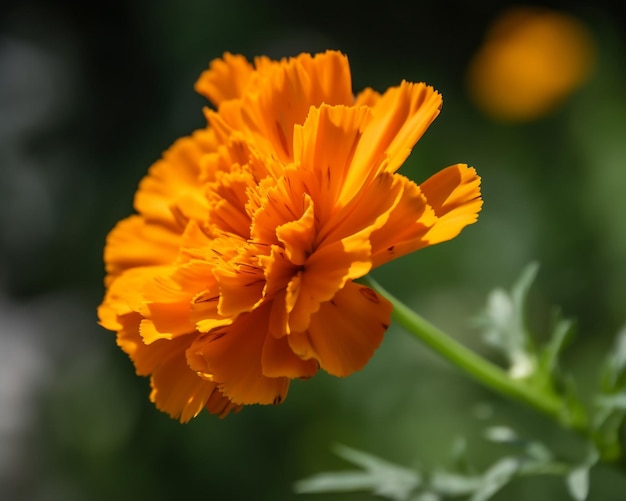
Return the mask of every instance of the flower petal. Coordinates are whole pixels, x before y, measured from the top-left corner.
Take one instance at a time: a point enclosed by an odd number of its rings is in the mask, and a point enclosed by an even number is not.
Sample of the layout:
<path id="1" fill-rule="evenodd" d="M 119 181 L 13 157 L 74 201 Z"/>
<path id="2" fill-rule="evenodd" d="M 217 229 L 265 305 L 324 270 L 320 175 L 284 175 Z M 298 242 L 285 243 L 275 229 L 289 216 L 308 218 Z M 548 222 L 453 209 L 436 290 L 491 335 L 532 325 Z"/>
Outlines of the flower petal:
<path id="1" fill-rule="evenodd" d="M 119 346 L 129 355 L 135 366 L 138 375 L 151 375 L 151 391 L 150 399 L 159 409 L 184 422 L 188 421 L 206 407 L 208 411 L 223 417 L 231 411 L 237 411 L 238 407 L 220 393 L 215 383 L 202 378 L 186 364 L 185 352 L 194 336 L 184 336 L 171 340 L 159 340 L 149 345 L 144 344 L 138 332 L 141 316 L 137 314 L 129 314 L 121 318 L 122 326 L 118 333 L 117 340 Z"/>
<path id="2" fill-rule="evenodd" d="M 310 108 L 326 103 L 332 105 L 340 104 L 349 105 L 353 100 L 350 73 L 347 58 L 339 52 L 330 51 L 314 56 L 307 54 L 285 60 L 280 65 L 276 65 L 263 75 L 266 79 L 256 93 L 249 93 L 242 99 L 241 110 L 243 121 L 254 136 L 254 140 L 268 156 L 274 155 L 287 162 L 293 158 L 293 129 L 296 124 L 303 124 Z"/>
<path id="3" fill-rule="evenodd" d="M 324 104 L 318 108 L 312 107 L 303 126 L 295 126 L 294 135 L 294 163 L 299 166 L 296 175 L 302 178 L 302 171 L 314 173 L 314 176 L 309 176 L 313 182 L 304 179 L 300 181 L 315 201 L 317 216 L 321 225 L 325 224 L 332 216 L 356 194 L 358 190 L 345 194 L 346 180 L 351 174 L 352 161 L 366 125 L 372 117 L 368 107 L 331 106 Z M 293 180 L 292 185 L 297 185 L 297 181 Z"/>
<path id="4" fill-rule="evenodd" d="M 303 196 L 305 207 L 304 212 L 300 218 L 283 224 L 276 229 L 276 235 L 278 239 L 284 246 L 286 256 L 290 262 L 297 266 L 303 265 L 306 261 L 313 249 L 313 242 L 316 234 L 315 227 L 315 216 L 313 203 L 311 197 L 304 192 Z"/>
<path id="5" fill-rule="evenodd" d="M 119 318 L 125 315 L 137 312 L 146 313 L 145 303 L 146 303 L 143 293 L 147 283 L 153 280 L 155 275 L 166 274 L 171 273 L 172 267 L 162 267 L 154 266 L 152 267 L 141 267 L 129 269 L 118 276 L 113 278 L 109 276 L 108 283 L 108 289 L 104 299 L 98 309 L 98 314 L 100 325 L 110 330 L 117 330 L 122 327 L 119 322 Z"/>
<path id="6" fill-rule="evenodd" d="M 319 309 L 321 304 L 332 299 L 348 280 L 361 277 L 367 274 L 371 268 L 371 259 L 369 239 L 369 235 L 362 232 L 328 244 L 317 249 L 308 259 L 303 270 L 292 280 L 287 289 L 286 304 L 288 314 L 288 332 L 304 331 L 308 328 L 311 316 Z"/>
<path id="7" fill-rule="evenodd" d="M 180 242 L 180 234 L 165 226 L 148 223 L 144 218 L 135 215 L 120 221 L 108 235 L 104 252 L 104 259 L 106 263 L 106 270 L 109 276 L 117 275 L 126 270 L 138 267 L 170 264 L 177 258 Z"/>
<path id="8" fill-rule="evenodd" d="M 464 227 L 477 221 L 478 215 L 483 203 L 480 194 L 480 179 L 474 169 L 462 164 L 458 164 L 449 167 L 437 173 L 419 186 L 438 219 L 425 237 L 429 245 L 445 241 L 457 236 Z"/>
<path id="9" fill-rule="evenodd" d="M 190 365 L 194 370 L 211 375 L 213 381 L 218 382 L 218 387 L 223 394 L 237 404 L 276 404 L 283 401 L 288 391 L 289 379 L 285 377 L 268 377 L 264 375 L 261 361 L 263 348 L 268 332 L 270 306 L 263 306 L 250 313 L 241 314 L 231 325 L 217 329 L 209 333 L 198 336 L 186 353 Z"/>
<path id="10" fill-rule="evenodd" d="M 223 317 L 236 316 L 243 312 L 251 311 L 262 300 L 265 283 L 265 277 L 263 269 L 258 265 L 254 246 L 246 245 L 236 257 L 230 261 L 222 263 L 219 267 L 213 268 L 213 273 L 219 285 L 220 293 L 218 311 Z"/>
<path id="11" fill-rule="evenodd" d="M 206 129 L 197 131 L 190 136 L 179 139 L 164 153 L 162 158 L 153 164 L 148 173 L 142 180 L 135 196 L 134 205 L 137 211 L 143 215 L 147 220 L 181 229 L 179 218 L 181 214 L 184 220 L 195 217 L 203 219 L 203 211 L 206 211 L 206 203 L 199 178 L 200 167 L 202 156 L 216 150 L 217 146 L 213 131 Z"/>
<path id="12" fill-rule="evenodd" d="M 405 177 L 394 174 L 396 182 L 403 187 L 400 199 L 391 212 L 384 225 L 372 233 L 371 238 L 373 267 L 377 267 L 389 261 L 428 245 L 424 239 L 425 235 L 437 219 L 432 208 L 428 204 L 426 198 L 417 185 Z"/>
<path id="13" fill-rule="evenodd" d="M 254 69 L 244 56 L 225 53 L 221 59 L 216 59 L 211 62 L 209 68 L 202 73 L 195 85 L 195 91 L 204 96 L 218 106 L 224 101 L 241 97 L 253 74 Z"/>
<path id="14" fill-rule="evenodd" d="M 350 176 L 346 179 L 347 189 L 356 191 L 363 181 L 379 171 L 371 172 L 374 165 L 394 173 L 407 158 L 413 147 L 439 113 L 442 103 L 441 95 L 431 87 L 421 83 L 417 84 L 403 82 L 400 86 L 389 89 L 376 102 L 371 109 L 373 118 L 365 129 L 354 158 L 354 165 Z"/>
<path id="15" fill-rule="evenodd" d="M 286 336 L 278 338 L 271 335 L 266 337 L 262 352 L 262 370 L 264 375 L 268 377 L 287 377 L 292 379 L 297 378 L 302 379 L 312 377 L 317 371 L 319 367 L 315 360 L 304 360 L 296 355 L 290 347 Z"/>
<path id="16" fill-rule="evenodd" d="M 381 342 L 384 334 L 390 324 L 391 304 L 371 289 L 360 284 L 350 282 L 330 301 L 322 304 L 318 312 L 312 316 L 308 331 L 290 334 L 287 338 L 294 352 L 305 359 L 313 358 L 319 362 L 321 368 L 333 375 L 343 377 L 363 368 Z"/>

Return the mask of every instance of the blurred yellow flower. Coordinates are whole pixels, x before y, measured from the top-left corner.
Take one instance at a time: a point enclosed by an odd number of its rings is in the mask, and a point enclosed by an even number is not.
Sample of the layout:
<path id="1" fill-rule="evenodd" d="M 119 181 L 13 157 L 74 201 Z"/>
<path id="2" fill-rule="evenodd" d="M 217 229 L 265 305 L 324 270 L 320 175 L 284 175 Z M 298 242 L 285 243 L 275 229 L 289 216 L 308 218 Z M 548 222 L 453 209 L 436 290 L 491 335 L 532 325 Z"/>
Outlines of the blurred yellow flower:
<path id="1" fill-rule="evenodd" d="M 347 58 L 337 51 L 273 61 L 261 56 L 252 64 L 243 57 L 229 54 L 213 62 L 196 83 L 196 90 L 214 103 L 216 109 L 206 109 L 207 127 L 175 142 L 140 183 L 134 204 L 138 213 L 120 222 L 108 235 L 105 251 L 107 293 L 99 309 L 100 324 L 117 333 L 117 344 L 132 358 L 138 374 L 151 376 L 151 399 L 158 408 L 185 422 L 203 410 L 223 416 L 248 404 L 277 404 L 285 399 L 291 378 L 311 378 L 320 367 L 335 376 L 346 376 L 363 367 L 380 343 L 390 321 L 391 305 L 373 290 L 353 281 L 377 266 L 417 249 L 453 238 L 467 225 L 476 221 L 481 204 L 478 176 L 472 168 L 459 164 L 444 169 L 419 186 L 396 172 L 441 108 L 441 96 L 427 85 L 404 82 L 381 95 L 369 88 L 354 97 Z"/>
<path id="2" fill-rule="evenodd" d="M 568 14 L 540 8 L 526 7 L 518 7 L 508 10 L 497 18 L 486 35 L 484 43 L 470 62 L 467 75 L 470 97 L 484 113 L 496 119 L 506 121 L 528 121 L 536 119 L 550 112 L 586 80 L 592 67 L 594 56 L 594 43 L 588 30 L 579 20 Z"/>

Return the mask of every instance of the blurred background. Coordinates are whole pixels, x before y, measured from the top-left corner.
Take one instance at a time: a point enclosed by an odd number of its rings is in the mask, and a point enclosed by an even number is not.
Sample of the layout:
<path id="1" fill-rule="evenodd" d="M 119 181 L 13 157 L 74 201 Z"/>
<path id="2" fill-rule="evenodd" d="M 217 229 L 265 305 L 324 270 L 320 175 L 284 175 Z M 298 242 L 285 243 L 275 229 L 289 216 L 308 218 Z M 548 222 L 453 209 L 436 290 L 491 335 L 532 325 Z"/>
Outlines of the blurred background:
<path id="1" fill-rule="evenodd" d="M 23 0 L 3 2 L 0 12 L 0 499 L 45 501 L 210 499 L 214 500 L 371 500 L 368 494 L 295 495 L 292 483 L 317 472 L 347 467 L 330 450 L 338 442 L 406 465 L 443 466 L 457 438 L 466 437 L 470 457 L 480 470 L 503 453 L 481 437 L 486 425 L 506 425 L 551 444 L 565 456 L 577 454 L 574 439 L 534 413 L 484 391 L 393 325 L 366 369 L 344 380 L 321 375 L 292 385 L 289 397 L 280 407 L 252 407 L 224 420 L 203 414 L 185 426 L 156 410 L 148 401 L 149 381 L 135 376 L 131 362 L 115 345 L 115 335 L 97 326 L 96 309 L 103 295 L 102 249 L 107 232 L 131 211 L 135 187 L 150 165 L 177 138 L 203 126 L 203 99 L 192 91 L 195 80 L 212 59 L 228 52 L 279 57 L 338 48 L 350 57 L 355 92 L 369 85 L 381 91 L 404 80 L 427 82 L 444 94 L 444 108 L 401 171 L 418 183 L 445 166 L 459 162 L 475 165 L 483 180 L 484 207 L 479 220 L 456 239 L 390 263 L 374 274 L 382 285 L 465 344 L 500 362 L 482 343 L 472 323 L 493 287 L 509 287 L 530 260 L 542 264 L 531 302 L 533 320 L 541 337 L 554 303 L 578 323 L 578 336 L 566 353 L 565 366 L 572 371 L 583 394 L 590 394 L 598 381 L 597 368 L 626 319 L 626 19 L 609 0 L 536 3 L 560 15 L 527 28 L 536 11 L 510 11 L 520 5 L 503 1 L 409 3 L 391 0 L 374 5 L 322 0 L 306 3 L 283 1 L 138 0 L 85 3 Z M 511 501 L 568 499 L 562 479 L 541 478 L 517 480 L 494 498 Z M 626 478 L 603 466 L 593 469 L 590 500 L 626 500 Z"/>

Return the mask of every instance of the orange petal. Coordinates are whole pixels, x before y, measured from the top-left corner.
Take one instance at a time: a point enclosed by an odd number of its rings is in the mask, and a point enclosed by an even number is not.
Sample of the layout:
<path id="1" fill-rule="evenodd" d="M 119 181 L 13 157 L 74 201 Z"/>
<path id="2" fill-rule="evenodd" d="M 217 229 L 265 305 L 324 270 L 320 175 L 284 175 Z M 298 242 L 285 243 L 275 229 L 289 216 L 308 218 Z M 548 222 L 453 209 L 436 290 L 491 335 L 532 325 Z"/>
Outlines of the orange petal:
<path id="1" fill-rule="evenodd" d="M 340 104 L 349 105 L 353 100 L 348 62 L 345 56 L 337 52 L 331 51 L 313 56 L 305 54 L 283 61 L 269 70 L 257 92 L 248 94 L 242 99 L 241 108 L 243 120 L 255 138 L 255 143 L 269 156 L 276 155 L 280 160 L 288 162 L 293 158 L 293 130 L 295 125 L 304 123 L 310 108 L 326 103 L 332 105 Z"/>
<path id="2" fill-rule="evenodd" d="M 285 336 L 287 333 L 287 328 L 288 314 L 285 306 L 286 288 L 276 293 L 271 303 L 271 309 L 269 321 L 269 334 L 274 337 L 279 338 Z"/>
<path id="3" fill-rule="evenodd" d="M 343 377 L 363 368 L 381 342 L 384 334 L 389 325 L 392 308 L 391 304 L 371 289 L 359 284 L 350 282 L 330 301 L 322 304 L 318 312 L 312 316 L 308 331 L 290 334 L 287 338 L 294 352 L 304 358 L 315 358 L 324 370 L 333 375 Z"/>
<path id="4" fill-rule="evenodd" d="M 413 147 L 439 113 L 442 103 L 441 95 L 431 87 L 421 83 L 417 84 L 403 82 L 400 86 L 389 89 L 379 98 L 371 109 L 373 118 L 364 132 L 354 159 L 354 167 L 347 182 L 358 184 L 360 179 L 366 176 L 374 164 L 394 173 L 405 161 Z"/>
<path id="5" fill-rule="evenodd" d="M 117 343 L 129 356 L 134 364 L 138 375 L 152 375 L 151 382 L 152 390 L 150 398 L 158 408 L 173 417 L 185 422 L 197 415 L 205 406 L 209 412 L 223 417 L 231 411 L 237 411 L 238 407 L 220 393 L 215 383 L 202 378 L 188 367 L 185 357 L 185 351 L 193 339 L 193 335 L 180 337 L 170 341 L 164 339 L 156 341 L 149 345 L 144 344 L 139 333 L 140 314 L 133 313 L 121 317 L 121 327 L 117 336 Z"/>
<path id="6" fill-rule="evenodd" d="M 283 292 L 295 274 L 299 271 L 299 267 L 294 265 L 287 257 L 283 248 L 277 245 L 272 245 L 270 255 L 268 256 L 259 256 L 259 261 L 264 270 L 266 281 L 265 287 L 263 291 L 263 296 L 271 296 L 277 293 Z"/>
<path id="7" fill-rule="evenodd" d="M 358 187 L 346 194 L 346 179 L 351 176 L 352 162 L 355 151 L 360 143 L 363 131 L 371 117 L 370 111 L 365 107 L 329 106 L 324 104 L 318 108 L 312 107 L 303 126 L 296 126 L 294 133 L 294 161 L 298 166 L 298 173 L 303 170 L 315 172 L 315 189 L 308 185 L 309 191 L 315 201 L 319 220 L 323 224 L 331 218 L 336 208 L 346 204 L 345 199 L 351 199 L 358 191 Z M 366 182 L 365 178 L 361 176 L 360 183 Z"/>
<path id="8" fill-rule="evenodd" d="M 436 221 L 436 217 L 433 210 L 427 203 L 426 198 L 416 184 L 401 175 L 394 174 L 397 183 L 402 186 L 402 194 L 397 204 L 393 209 L 384 225 L 372 233 L 371 238 L 373 267 L 377 267 L 384 263 L 428 245 L 424 240 L 424 236 Z"/>
<path id="9" fill-rule="evenodd" d="M 377 103 L 381 96 L 378 92 L 369 87 L 364 89 L 358 93 L 352 106 L 364 106 L 373 107 Z"/>
<path id="10" fill-rule="evenodd" d="M 125 270 L 143 266 L 152 266 L 172 263 L 177 258 L 180 235 L 166 226 L 148 223 L 140 216 L 135 215 L 118 222 L 107 237 L 104 253 L 104 258 L 106 265 L 106 270 L 109 275 L 116 275 Z"/>
<path id="11" fill-rule="evenodd" d="M 176 205 L 185 218 L 201 217 L 206 208 L 206 202 L 199 179 L 201 160 L 204 155 L 216 150 L 217 146 L 213 131 L 207 130 L 197 130 L 192 136 L 180 138 L 164 153 L 162 158 L 152 165 L 147 176 L 141 180 L 134 202 L 135 209 L 149 220 L 176 228 L 180 228 L 173 209 Z"/>
<path id="12" fill-rule="evenodd" d="M 219 284 L 220 294 L 218 305 L 218 313 L 224 317 L 235 316 L 243 312 L 251 311 L 262 299 L 265 282 L 264 272 L 258 264 L 254 250 L 247 252 L 250 246 L 246 246 L 232 261 L 223 263 L 221 266 L 214 268 L 212 272 Z"/>
<path id="13" fill-rule="evenodd" d="M 264 375 L 268 377 L 286 377 L 291 379 L 312 377 L 318 371 L 318 363 L 314 360 L 304 360 L 296 355 L 290 347 L 286 336 L 278 338 L 271 335 L 266 337 L 262 353 L 262 370 Z"/>
<path id="14" fill-rule="evenodd" d="M 196 330 L 200 332 L 208 332 L 216 328 L 232 323 L 233 318 L 225 317 L 219 314 L 218 307 L 218 302 L 219 296 L 213 291 L 203 291 L 193 298 L 189 315 L 189 320 L 194 323 Z"/>
<path id="15" fill-rule="evenodd" d="M 300 54 L 296 59 L 305 69 L 307 74 L 311 81 L 310 88 L 310 103 L 318 107 L 320 103 L 352 105 L 353 97 L 350 67 L 347 56 L 337 51 L 327 51 L 313 56 L 306 53 Z"/>
<path id="16" fill-rule="evenodd" d="M 142 322 L 140 331 L 145 343 L 149 344 L 158 339 L 171 339 L 179 335 L 193 332 L 198 328 L 206 329 L 229 323 L 229 319 L 225 318 L 218 313 L 216 301 L 219 290 L 218 285 L 212 273 L 213 269 L 209 263 L 196 260 L 178 266 L 168 275 L 155 277 L 143 286 L 143 299 L 146 305 L 142 312 L 146 318 Z M 214 302 L 209 300 L 215 298 Z"/>
<path id="17" fill-rule="evenodd" d="M 185 351 L 190 342 L 190 338 L 178 338 L 172 341 L 161 340 L 149 345 L 162 344 L 167 345 L 159 348 L 158 362 L 152 370 L 151 377 L 151 383 L 152 391 L 150 395 L 150 400 L 155 403 L 157 408 L 168 413 L 171 417 L 180 419 L 181 422 L 186 422 L 199 414 L 206 405 L 209 399 L 217 389 L 216 384 L 201 377 L 194 371 L 189 368 L 186 360 Z M 218 408 L 222 412 L 228 408 L 228 404 L 220 406 L 213 402 L 213 409 Z"/>
<path id="18" fill-rule="evenodd" d="M 371 260 L 369 238 L 369 234 L 360 233 L 322 246 L 311 255 L 304 266 L 304 270 L 295 277 L 293 283 L 287 288 L 286 306 L 289 314 L 288 325 L 291 332 L 305 331 L 308 327 L 311 315 L 317 311 L 323 302 L 331 300 L 335 295 L 349 280 L 367 275 L 371 268 Z"/>
<path id="19" fill-rule="evenodd" d="M 171 339 L 179 335 L 191 333 L 195 331 L 195 325 L 190 319 L 190 303 L 188 301 L 177 303 L 155 303 L 147 305 L 151 316 L 141 321 L 140 333 L 145 343 L 149 344 L 159 339 Z"/>
<path id="20" fill-rule="evenodd" d="M 330 223 L 320 229 L 318 240 L 320 244 L 327 241 L 339 240 L 351 234 L 361 233 L 368 236 L 378 229 L 385 225 L 387 220 L 398 202 L 403 192 L 403 180 L 398 176 L 384 171 L 370 181 L 340 210 L 336 214 Z"/>
<path id="21" fill-rule="evenodd" d="M 203 72 L 195 85 L 195 91 L 204 96 L 218 106 L 224 101 L 241 97 L 245 90 L 254 71 L 254 69 L 244 56 L 225 53 L 223 58 L 213 60 L 210 64 L 209 69 Z"/>
<path id="22" fill-rule="evenodd" d="M 223 394 L 238 404 L 276 404 L 282 402 L 286 396 L 290 379 L 283 377 L 266 377 L 263 373 L 261 361 L 263 346 L 268 335 L 269 307 L 264 306 L 249 313 L 242 314 L 230 325 L 199 336 L 187 351 L 187 358 L 191 367 L 200 372 L 210 374 Z"/>
<path id="23" fill-rule="evenodd" d="M 276 229 L 276 235 L 278 239 L 284 246 L 286 256 L 292 264 L 299 266 L 303 265 L 312 251 L 313 242 L 316 235 L 315 226 L 315 218 L 313 202 L 309 194 L 303 193 L 305 208 L 304 212 L 300 218 L 283 224 Z"/>
<path id="24" fill-rule="evenodd" d="M 419 186 L 438 219 L 425 237 L 429 245 L 445 241 L 457 236 L 464 227 L 477 221 L 479 212 L 482 206 L 482 201 L 480 193 L 480 179 L 474 169 L 462 164 L 458 164 L 449 167 L 437 173 Z"/>
<path id="25" fill-rule="evenodd" d="M 145 299 L 143 295 L 143 291 L 148 283 L 153 280 L 155 275 L 166 274 L 173 272 L 171 267 L 142 267 L 129 269 L 118 276 L 108 281 L 108 288 L 104 299 L 98 310 L 99 321 L 101 325 L 107 329 L 115 331 L 121 327 L 119 323 L 119 317 L 136 312 L 140 312 L 145 313 Z"/>
<path id="26" fill-rule="evenodd" d="M 230 164 L 230 172 L 216 172 L 215 181 L 206 186 L 210 207 L 208 213 L 208 221 L 212 224 L 218 226 L 221 231 L 233 233 L 245 239 L 249 239 L 251 220 L 245 209 L 248 200 L 247 189 L 254 188 L 256 183 L 251 173 L 237 164 Z"/>

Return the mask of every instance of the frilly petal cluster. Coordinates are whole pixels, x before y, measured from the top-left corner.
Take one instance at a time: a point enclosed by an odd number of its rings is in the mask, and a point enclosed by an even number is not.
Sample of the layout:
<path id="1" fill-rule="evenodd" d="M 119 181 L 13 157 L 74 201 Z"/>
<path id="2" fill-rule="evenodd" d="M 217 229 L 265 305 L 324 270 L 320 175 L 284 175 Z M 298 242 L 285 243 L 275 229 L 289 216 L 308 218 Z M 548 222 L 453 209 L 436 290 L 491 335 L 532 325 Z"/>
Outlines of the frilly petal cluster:
<path id="1" fill-rule="evenodd" d="M 176 141 L 141 181 L 133 203 L 137 213 L 118 223 L 108 236 L 104 253 L 106 294 L 98 312 L 101 325 L 117 333 L 117 343 L 131 358 L 138 374 L 151 377 L 151 400 L 162 410 L 185 423 L 205 409 L 222 417 L 249 404 L 277 404 L 285 399 L 291 379 L 311 377 L 320 369 L 341 378 L 363 368 L 379 345 L 390 322 L 391 305 L 375 291 L 354 281 L 387 261 L 454 237 L 467 225 L 476 221 L 481 205 L 479 179 L 473 169 L 461 164 L 446 168 L 418 185 L 396 172 L 441 108 L 441 96 L 428 85 L 405 82 L 380 94 L 369 88 L 354 96 L 348 59 L 337 51 L 273 61 L 262 56 L 251 63 L 242 56 L 227 54 L 212 62 L 196 83 L 196 90 L 215 105 L 205 111 L 208 126 Z"/>

